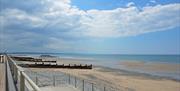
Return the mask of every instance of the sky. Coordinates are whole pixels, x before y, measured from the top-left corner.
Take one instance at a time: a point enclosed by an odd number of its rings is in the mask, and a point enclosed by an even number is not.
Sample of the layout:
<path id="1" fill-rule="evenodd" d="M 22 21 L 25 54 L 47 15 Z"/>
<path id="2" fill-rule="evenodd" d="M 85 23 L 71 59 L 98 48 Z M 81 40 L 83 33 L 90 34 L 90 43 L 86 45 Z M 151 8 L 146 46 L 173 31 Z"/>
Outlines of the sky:
<path id="1" fill-rule="evenodd" d="M 68 53 L 87 53 L 110 54 L 180 54 L 180 0 L 0 0 L 0 52 L 8 51 L 9 52 L 54 52 L 59 53 L 63 52 Z"/>

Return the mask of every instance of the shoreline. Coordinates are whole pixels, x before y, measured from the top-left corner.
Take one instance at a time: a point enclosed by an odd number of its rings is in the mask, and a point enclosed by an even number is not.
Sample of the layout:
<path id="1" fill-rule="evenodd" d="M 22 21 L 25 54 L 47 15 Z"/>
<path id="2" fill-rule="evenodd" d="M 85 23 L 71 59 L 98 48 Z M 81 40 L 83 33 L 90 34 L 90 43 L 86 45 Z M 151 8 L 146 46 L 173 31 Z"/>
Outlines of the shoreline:
<path id="1" fill-rule="evenodd" d="M 148 76 L 152 76 L 160 78 L 166 78 L 168 79 L 180 81 L 180 76 L 179 78 L 180 72 L 180 64 L 171 63 L 161 62 L 151 62 L 137 61 L 133 60 L 131 61 L 126 60 L 124 61 L 118 61 L 114 62 L 113 66 L 112 64 L 108 64 L 108 63 L 102 65 L 103 61 L 98 61 L 89 59 L 83 60 L 64 58 L 59 59 L 61 60 L 57 60 L 58 64 L 66 63 L 69 64 L 74 64 L 78 63 L 78 64 L 82 63 L 87 64 L 85 63 L 93 64 L 93 66 L 94 66 L 113 69 L 115 70 L 119 70 L 131 73 L 138 74 L 143 74 Z M 106 60 L 105 62 L 107 62 Z"/>
<path id="2" fill-rule="evenodd" d="M 162 77 L 148 74 L 136 72 L 125 70 L 118 68 L 118 69 L 107 67 L 94 65 L 93 69 L 92 70 L 82 69 L 67 69 L 49 68 L 26 68 L 36 72 L 40 71 L 43 72 L 54 72 L 55 74 L 59 72 L 63 72 L 63 73 L 78 77 L 83 79 L 87 79 L 92 81 L 96 83 L 112 85 L 120 89 L 125 88 L 132 89 L 135 91 L 178 91 L 178 90 L 180 87 L 180 81 L 175 79 L 173 79 L 166 77 Z M 59 65 L 63 63 L 66 64 L 70 63 L 71 64 L 87 63 L 89 61 L 75 60 L 70 59 L 62 60 L 62 59 L 57 61 Z M 50 75 L 49 73 L 45 75 Z"/>
<path id="3" fill-rule="evenodd" d="M 36 72 L 41 71 L 39 72 L 44 72 L 49 73 L 47 74 L 48 76 L 51 71 L 52 72 L 55 74 L 59 72 L 62 72 L 66 74 L 71 74 L 69 75 L 75 76 L 80 78 L 89 80 L 93 82 L 101 84 L 110 85 L 114 86 L 120 89 L 124 88 L 133 89 L 134 91 L 176 91 L 179 89 L 180 85 L 180 81 L 170 79 L 154 76 L 147 75 L 145 74 L 128 72 L 123 70 L 107 68 L 108 67 L 100 67 L 98 66 L 91 70 L 79 69 L 60 69 L 54 68 L 50 69 L 46 68 L 27 68 L 30 69 L 32 71 Z M 148 87 L 144 87 L 144 85 L 147 85 Z M 148 88 L 148 90 L 146 89 Z"/>
<path id="4" fill-rule="evenodd" d="M 180 79 L 177 79 L 169 77 L 156 75 L 151 74 L 142 72 L 134 71 L 132 71 L 124 69 L 119 69 L 113 68 L 102 66 L 96 66 L 94 67 L 103 68 L 98 70 L 98 71 L 107 72 L 118 72 L 117 75 L 121 75 L 132 76 L 139 76 L 144 77 L 150 79 L 155 79 L 153 80 L 159 79 L 163 79 L 175 81 L 180 82 Z"/>
<path id="5" fill-rule="evenodd" d="M 104 61 L 98 61 L 90 59 L 82 59 L 66 58 L 58 58 L 57 60 L 56 58 L 57 64 L 72 64 L 70 65 L 79 64 L 93 64 L 93 67 L 98 67 L 103 68 L 107 70 L 111 69 L 111 71 L 115 70 L 123 72 L 124 74 L 133 75 L 141 75 L 148 76 L 152 78 L 158 78 L 167 79 L 171 80 L 180 81 L 180 77 L 178 78 L 172 76 L 172 73 L 171 76 L 167 75 L 166 75 L 159 73 L 160 71 L 165 72 L 171 72 L 171 71 L 175 72 L 180 75 L 180 64 L 176 64 L 172 63 L 173 64 L 158 62 L 151 62 L 135 61 L 116 61 L 113 66 L 114 66 L 114 67 L 108 65 L 109 66 L 103 65 L 100 64 Z M 47 60 L 55 60 L 55 58 L 44 58 Z M 165 65 L 165 67 L 164 68 L 160 68 L 163 66 Z M 176 69 L 175 70 L 175 71 L 172 70 Z"/>

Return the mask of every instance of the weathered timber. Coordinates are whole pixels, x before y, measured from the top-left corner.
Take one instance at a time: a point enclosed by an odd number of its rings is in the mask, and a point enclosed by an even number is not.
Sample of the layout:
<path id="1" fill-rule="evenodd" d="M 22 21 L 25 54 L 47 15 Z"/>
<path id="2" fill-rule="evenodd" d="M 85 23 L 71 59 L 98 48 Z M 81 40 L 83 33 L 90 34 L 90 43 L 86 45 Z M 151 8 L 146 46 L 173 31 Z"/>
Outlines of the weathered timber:
<path id="1" fill-rule="evenodd" d="M 11 58 L 17 61 L 34 61 L 35 59 L 31 57 L 22 57 L 12 56 Z"/>
<path id="2" fill-rule="evenodd" d="M 55 64 L 57 65 L 45 64 L 19 64 L 19 66 L 29 68 L 62 68 L 75 69 L 92 69 L 92 64 L 90 65 L 85 64 L 87 65 L 80 65 L 82 64 L 78 65 L 76 64 L 72 65 L 68 64 L 69 65 L 61 64 L 63 65 L 59 65 Z"/>
<path id="3" fill-rule="evenodd" d="M 81 64 L 77 65 L 78 64 L 70 65 L 71 64 L 64 65 L 66 64 L 59 65 L 58 66 L 57 61 L 49 61 L 35 58 L 29 57 L 14 57 L 16 56 L 12 57 L 14 60 L 19 61 L 24 61 L 33 62 L 36 64 L 18 64 L 23 67 L 36 68 L 62 68 L 77 69 L 92 69 L 92 65 L 86 65 L 88 64 L 84 65 Z"/>
<path id="4" fill-rule="evenodd" d="M 44 61 L 41 59 L 29 57 L 12 57 L 14 60 L 19 61 L 24 61 L 33 62 L 40 63 L 38 62 L 43 63 L 56 63 L 58 61 Z"/>

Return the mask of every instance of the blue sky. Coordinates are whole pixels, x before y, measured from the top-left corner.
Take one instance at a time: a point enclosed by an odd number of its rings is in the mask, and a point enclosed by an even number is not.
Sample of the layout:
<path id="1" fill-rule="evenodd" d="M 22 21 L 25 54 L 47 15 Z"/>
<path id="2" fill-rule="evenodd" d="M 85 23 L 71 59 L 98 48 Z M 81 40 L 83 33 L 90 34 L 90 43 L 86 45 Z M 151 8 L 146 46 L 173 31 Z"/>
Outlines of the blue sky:
<path id="1" fill-rule="evenodd" d="M 115 9 L 121 7 L 125 7 L 129 4 L 128 3 L 132 2 L 137 6 L 135 7 L 141 8 L 147 6 L 147 5 L 154 6 L 158 4 L 165 5 L 165 4 L 174 3 L 179 3 L 180 1 L 178 0 L 72 0 L 72 5 L 74 5 L 80 8 L 81 9 L 86 10 L 95 9 L 104 10 L 108 10 Z"/>
<path id="2" fill-rule="evenodd" d="M 58 52 L 79 53 L 83 53 L 122 54 L 180 54 L 180 0 L 12 0 L 0 0 L 0 18 L 1 22 L 0 25 L 0 38 L 1 42 L 0 49 L 1 52 L 5 51 L 14 52 Z"/>

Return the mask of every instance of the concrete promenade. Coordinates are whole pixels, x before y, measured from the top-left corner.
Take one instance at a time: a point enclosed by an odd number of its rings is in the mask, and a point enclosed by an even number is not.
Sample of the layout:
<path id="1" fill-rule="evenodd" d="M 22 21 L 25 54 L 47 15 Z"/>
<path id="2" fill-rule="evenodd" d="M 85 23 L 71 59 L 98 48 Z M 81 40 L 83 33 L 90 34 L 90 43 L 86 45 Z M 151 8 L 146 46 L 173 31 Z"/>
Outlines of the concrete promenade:
<path id="1" fill-rule="evenodd" d="M 5 63 L 0 63 L 0 91 L 5 91 Z"/>

